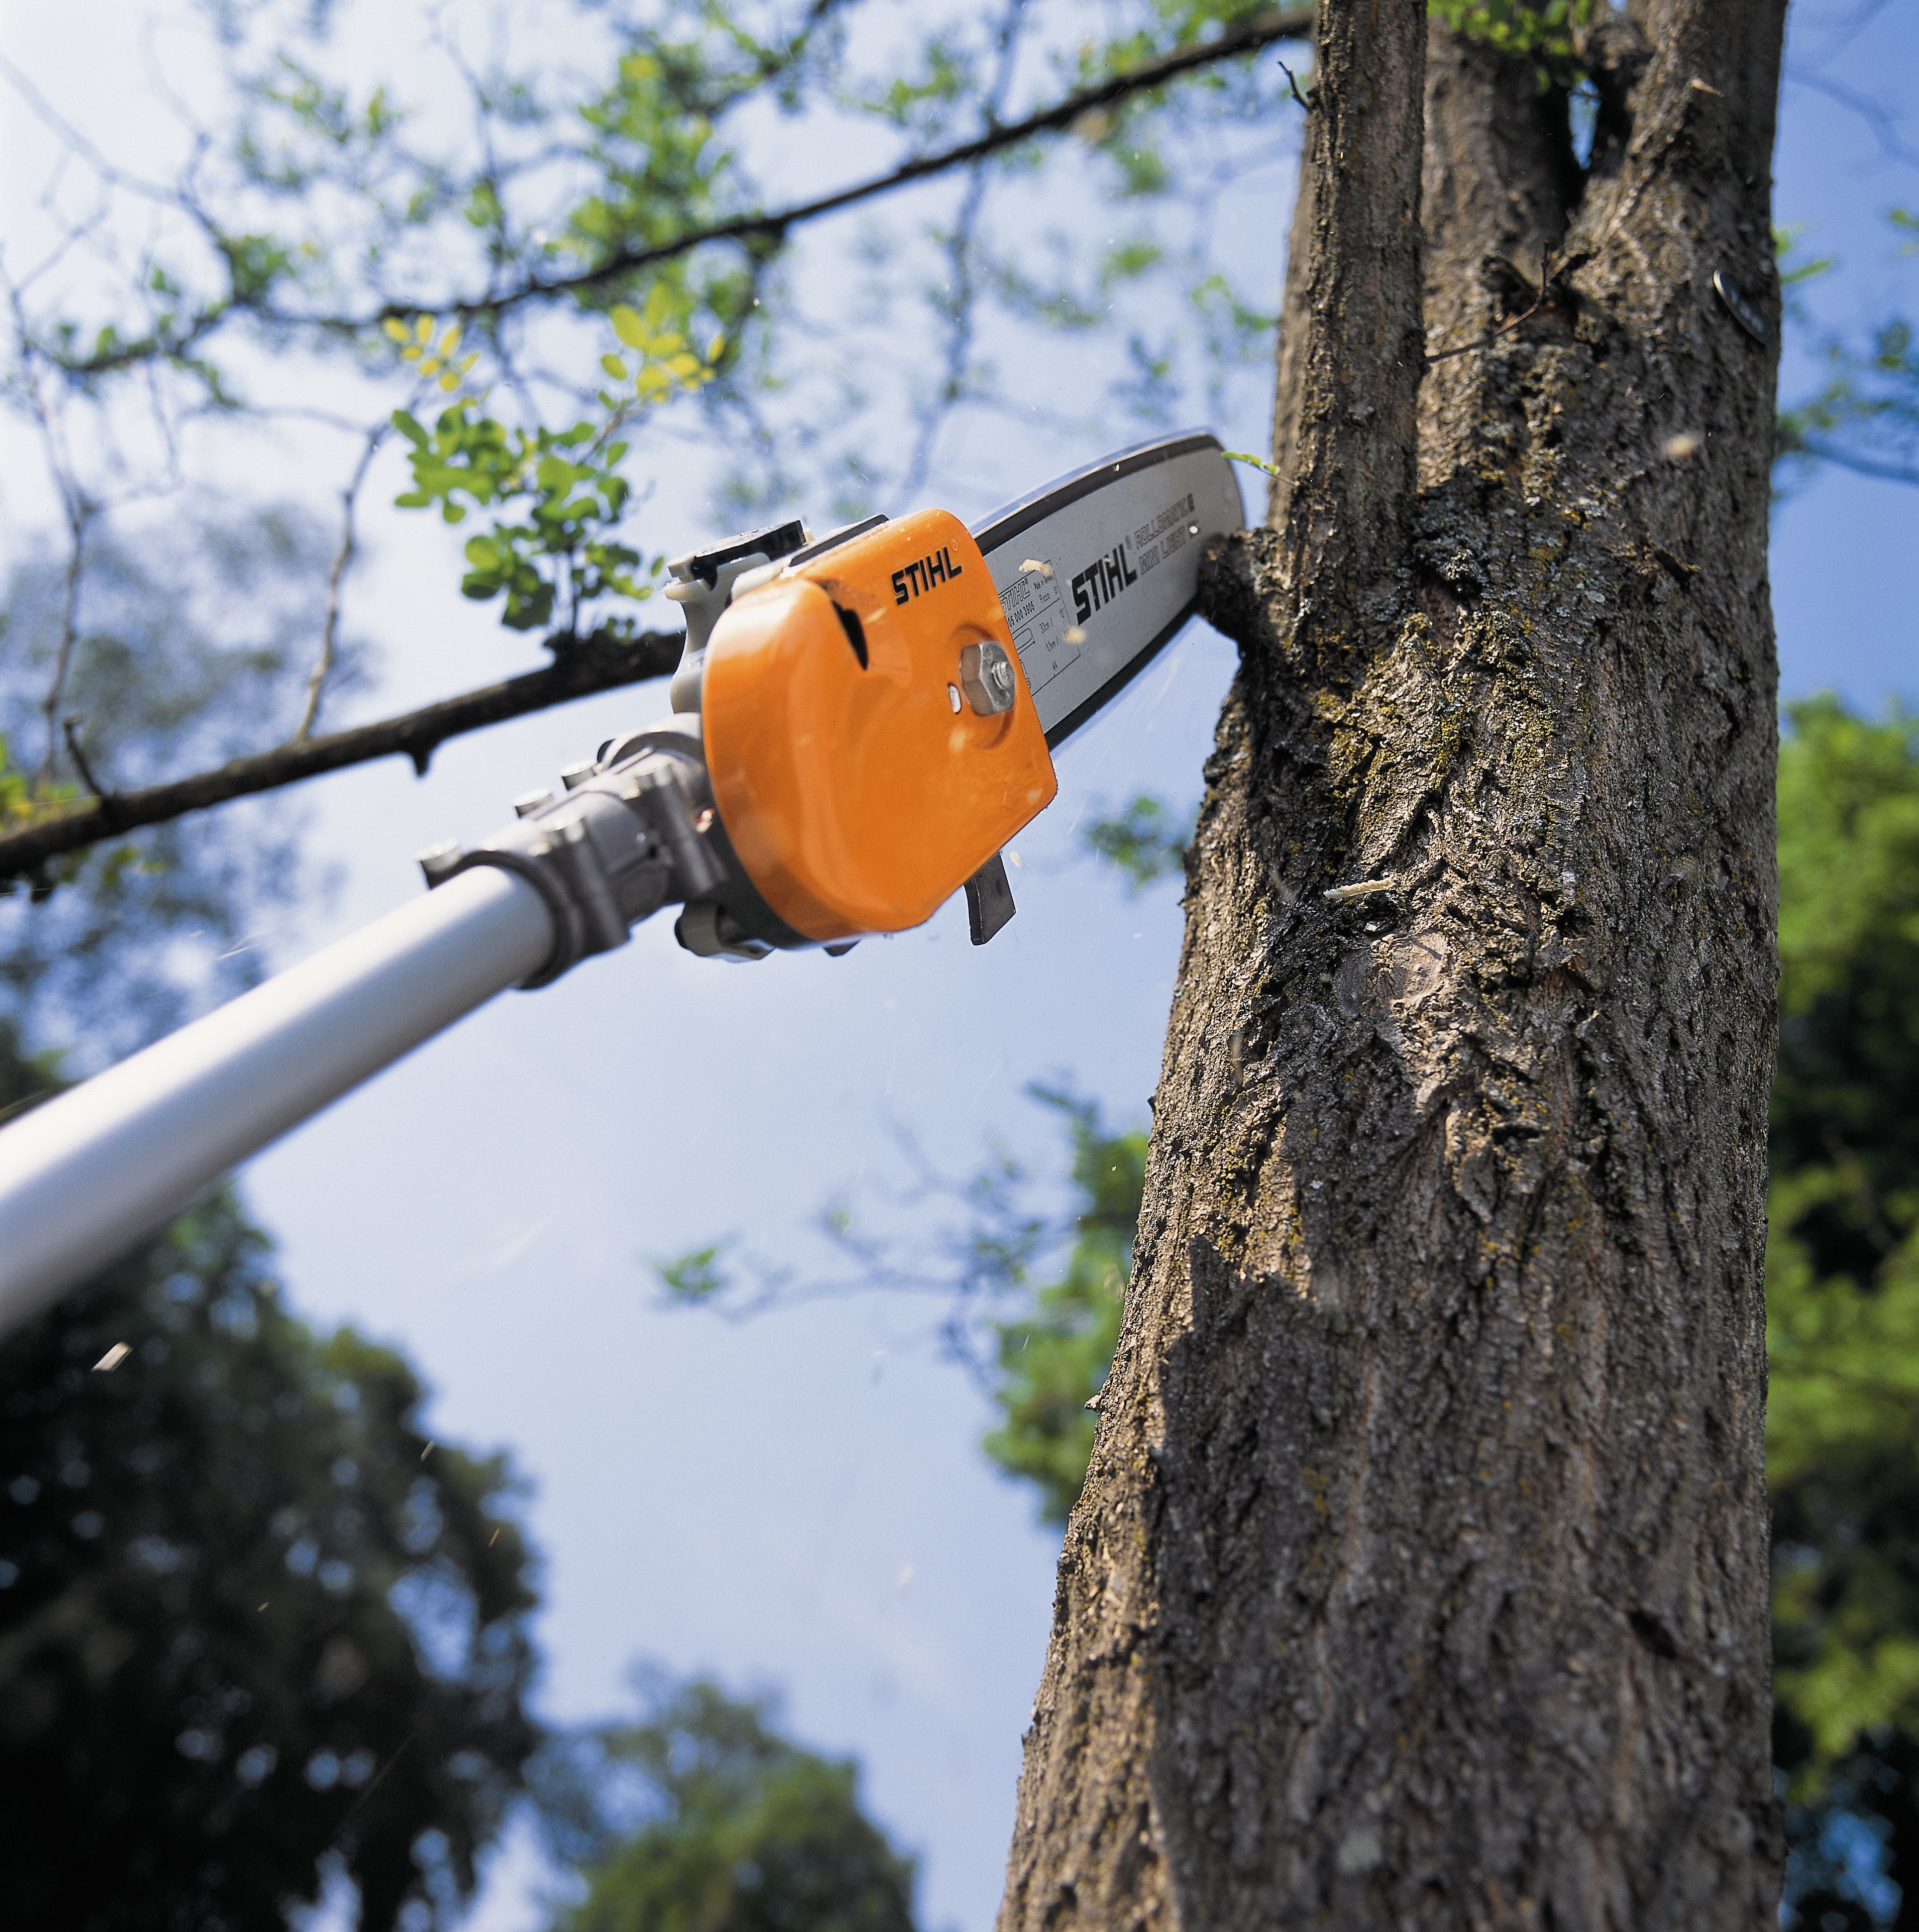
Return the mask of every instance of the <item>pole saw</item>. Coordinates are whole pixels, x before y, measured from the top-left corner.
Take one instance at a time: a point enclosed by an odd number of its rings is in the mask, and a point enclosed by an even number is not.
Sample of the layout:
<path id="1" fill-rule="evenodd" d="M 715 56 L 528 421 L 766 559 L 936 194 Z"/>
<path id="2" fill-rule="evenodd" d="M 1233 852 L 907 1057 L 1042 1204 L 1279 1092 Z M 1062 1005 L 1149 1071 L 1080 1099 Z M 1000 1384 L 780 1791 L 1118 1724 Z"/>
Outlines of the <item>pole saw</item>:
<path id="1" fill-rule="evenodd" d="M 624 945 L 634 925 L 675 904 L 678 941 L 697 956 L 744 962 L 814 946 L 840 956 L 865 936 L 911 929 L 963 890 L 973 944 L 987 944 L 1015 914 L 1000 848 L 1055 796 L 1052 752 L 1140 672 L 1192 615 L 1204 542 L 1240 526 L 1238 484 L 1216 439 L 1194 432 L 1122 451 L 996 512 L 971 530 L 943 510 L 869 518 L 814 539 L 796 519 L 673 560 L 666 595 L 682 607 L 687 634 L 665 720 L 610 740 L 545 790 L 516 800 L 514 823 L 469 850 L 448 842 L 421 854 L 427 894 L 0 1130 L 0 1336 L 163 1222 L 232 1167 L 499 992 L 547 986 L 585 958 Z"/>

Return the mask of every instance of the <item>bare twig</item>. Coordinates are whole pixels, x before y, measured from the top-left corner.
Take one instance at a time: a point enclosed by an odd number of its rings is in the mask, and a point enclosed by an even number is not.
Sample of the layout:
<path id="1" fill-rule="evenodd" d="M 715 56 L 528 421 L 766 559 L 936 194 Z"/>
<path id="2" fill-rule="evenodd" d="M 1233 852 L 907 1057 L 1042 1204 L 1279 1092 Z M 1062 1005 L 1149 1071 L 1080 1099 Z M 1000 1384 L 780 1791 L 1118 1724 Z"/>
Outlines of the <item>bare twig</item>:
<path id="1" fill-rule="evenodd" d="M 62 452 L 60 430 L 34 368 L 19 285 L 9 279 L 4 284 L 20 361 L 20 373 L 14 386 L 24 392 L 40 437 L 49 476 L 59 497 L 70 540 L 63 581 L 60 632 L 52 677 L 40 707 L 46 728 L 44 748 L 34 783 L 36 790 L 43 790 L 52 784 L 58 743 L 57 722 L 77 635 L 77 610 L 86 527 L 95 508 L 80 490 Z"/>
<path id="2" fill-rule="evenodd" d="M 37 381 L 31 384 L 34 409 L 41 428 L 49 470 L 59 494 L 68 532 L 68 553 L 63 577 L 59 633 L 52 674 L 40 706 L 46 728 L 44 752 L 34 782 L 42 790 L 52 784 L 59 736 L 57 720 L 64 700 L 77 638 L 77 615 L 86 533 L 94 509 L 61 461 L 56 434 Z"/>
<path id="3" fill-rule="evenodd" d="M 328 573 L 319 650 L 308 682 L 303 713 L 292 739 L 295 743 L 308 740 L 319 709 L 325 686 L 337 658 L 337 632 L 343 578 L 355 553 L 356 500 L 389 424 L 383 420 L 366 434 L 360 458 L 343 493 L 340 539 Z"/>
<path id="4" fill-rule="evenodd" d="M 596 267 L 481 299 L 442 304 L 436 314 L 465 319 L 531 298 L 590 292 L 716 241 L 782 240 L 789 230 L 916 182 L 942 175 L 1044 134 L 1066 130 L 1081 116 L 1195 71 L 1283 40 L 1309 38 L 1314 28 L 1312 8 L 1260 15 L 1213 41 L 1177 50 L 1096 86 L 1078 91 L 1046 109 L 945 150 L 914 158 L 885 174 L 777 212 L 735 217 L 647 248 L 619 252 Z M 329 326 L 357 331 L 424 312 L 415 305 L 395 303 L 358 320 L 340 320 Z"/>
<path id="5" fill-rule="evenodd" d="M 1872 478 L 1919 486 L 1919 466 L 1897 464 L 1849 452 L 1842 446 L 1822 438 L 1803 437 L 1798 449 L 1782 452 L 1788 458 L 1798 454 L 1809 456 Z"/>
<path id="6" fill-rule="evenodd" d="M 718 1292 L 672 1305 L 698 1306 L 730 1323 L 741 1324 L 769 1312 L 880 1293 L 946 1304 L 925 1334 L 987 1394 L 992 1393 L 994 1344 L 987 1324 L 1030 1290 L 1032 1272 L 1048 1257 L 1072 1242 L 1081 1219 L 1076 1213 L 1051 1216 L 1027 1210 L 1021 1198 L 1032 1178 L 1024 1168 L 1000 1154 L 983 1172 L 957 1180 L 929 1158 L 908 1127 L 895 1120 L 892 1136 L 910 1176 L 904 1186 L 876 1185 L 886 1207 L 916 1231 L 910 1242 L 873 1231 L 854 1217 L 850 1189 L 830 1203 L 817 1217 L 814 1228 L 844 1264 L 841 1271 L 808 1280 L 789 1268 L 749 1264 L 749 1279 L 723 1280 Z M 957 1218 L 934 1219 L 940 1208 L 957 1211 Z"/>
<path id="7" fill-rule="evenodd" d="M 1919 166 L 1919 153 L 1900 136 L 1901 119 L 1877 100 L 1816 72 L 1789 65 L 1784 76 L 1788 81 L 1822 94 L 1856 114 L 1870 130 L 1883 156 L 1909 166 Z"/>
<path id="8" fill-rule="evenodd" d="M 68 752 L 81 778 L 94 796 L 103 802 L 109 800 L 112 795 L 100 782 L 91 767 L 79 736 L 79 728 L 85 721 L 79 714 L 69 714 L 62 722 L 63 736 Z"/>
<path id="9" fill-rule="evenodd" d="M 1523 313 L 1512 317 L 1480 340 L 1427 355 L 1424 359 L 1426 365 L 1491 347 L 1502 337 L 1516 329 L 1539 312 L 1548 298 L 1551 286 L 1551 249 L 1543 247 L 1540 286 L 1531 304 Z"/>
<path id="10" fill-rule="evenodd" d="M 90 140 L 54 108 L 26 75 L 3 56 L 0 56 L 0 75 L 22 98 L 32 115 L 57 135 L 69 151 L 80 156 L 100 180 L 144 198 L 164 205 L 173 205 L 176 198 L 175 190 L 163 184 L 147 181 L 111 163 Z"/>
<path id="11" fill-rule="evenodd" d="M 1282 58 L 1279 64 L 1287 80 L 1292 97 L 1304 112 L 1311 112 L 1311 104 L 1302 93 L 1293 70 Z"/>
<path id="12" fill-rule="evenodd" d="M 792 229 L 892 191 L 975 164 L 1042 135 L 1060 132 L 1090 112 L 1109 106 L 1200 70 L 1287 40 L 1308 40 L 1314 32 L 1314 9 L 1297 7 L 1258 16 L 1211 41 L 1179 49 L 1092 87 L 1083 88 L 1016 122 L 994 125 L 974 139 L 935 153 L 914 157 L 886 173 L 781 210 L 738 215 L 646 247 L 619 250 L 594 267 L 550 279 L 532 278 L 479 296 L 422 303 L 394 301 L 361 316 L 296 314 L 241 298 L 233 290 L 164 338 L 156 333 L 89 355 L 51 358 L 69 375 L 99 376 L 156 358 L 178 361 L 229 320 L 243 314 L 274 328 L 310 328 L 336 334 L 360 334 L 390 320 L 411 320 L 426 313 L 471 324 L 525 302 L 594 292 L 714 242 L 779 244 Z M 121 174 L 47 107 L 24 80 L 0 62 L 0 69 L 105 179 L 141 194 L 169 200 L 199 225 L 213 246 L 223 254 L 229 240 L 185 188 L 169 191 Z M 832 10 L 816 8 L 815 20 Z"/>
<path id="13" fill-rule="evenodd" d="M 338 333 L 361 333 L 391 320 L 410 320 L 425 313 L 468 322 L 529 300 L 592 292 L 712 243 L 727 241 L 779 242 L 791 229 L 916 182 L 937 177 L 1044 135 L 1066 130 L 1081 116 L 1202 69 L 1286 40 L 1309 40 L 1314 32 L 1314 9 L 1297 8 L 1259 15 L 1210 42 L 1178 49 L 1100 83 L 1065 96 L 1051 106 L 942 151 L 913 158 L 883 174 L 778 211 L 735 216 L 644 248 L 619 250 L 594 267 L 547 280 L 532 280 L 481 296 L 422 304 L 394 302 L 359 316 L 305 315 L 263 308 L 253 310 L 259 320 L 275 326 L 318 328 Z M 122 349 L 66 364 L 77 373 L 99 374 L 133 358 Z M 150 354 L 151 344 L 130 347 Z"/>
<path id="14" fill-rule="evenodd" d="M 562 703 L 667 675 L 678 664 L 683 639 L 679 633 L 649 632 L 626 640 L 595 635 L 579 640 L 558 640 L 557 661 L 550 666 L 377 722 L 279 746 L 181 779 L 124 793 L 103 794 L 58 814 L 0 835 L 0 880 L 32 874 L 51 860 L 133 829 L 169 821 L 238 797 L 268 791 L 317 776 L 395 754 L 407 755 L 423 776 L 436 747 L 454 737 Z"/>
<path id="15" fill-rule="evenodd" d="M 943 376 L 921 412 L 915 446 L 897 495 L 907 502 L 918 496 L 930 466 L 937 433 L 964 388 L 966 368 L 974 335 L 974 254 L 988 180 L 984 160 L 971 164 L 962 205 L 946 247 L 952 276 Z M 983 115 L 988 130 L 996 126 L 1012 79 L 1023 18 L 1030 0 L 1010 0 L 996 32 L 996 69 Z"/>

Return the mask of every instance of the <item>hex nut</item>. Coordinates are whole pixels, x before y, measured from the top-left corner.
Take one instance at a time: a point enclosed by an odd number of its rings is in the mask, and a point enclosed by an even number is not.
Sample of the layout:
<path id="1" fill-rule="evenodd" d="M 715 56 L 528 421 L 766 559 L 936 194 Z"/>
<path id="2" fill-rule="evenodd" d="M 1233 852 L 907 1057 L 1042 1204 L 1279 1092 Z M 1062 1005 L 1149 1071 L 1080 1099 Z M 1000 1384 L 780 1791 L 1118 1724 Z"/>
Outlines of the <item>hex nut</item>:
<path id="1" fill-rule="evenodd" d="M 1012 710 L 1017 695 L 1018 681 L 1009 655 L 996 640 L 968 644 L 961 652 L 960 663 L 961 684 L 967 700 L 976 713 L 985 716 L 997 716 Z"/>

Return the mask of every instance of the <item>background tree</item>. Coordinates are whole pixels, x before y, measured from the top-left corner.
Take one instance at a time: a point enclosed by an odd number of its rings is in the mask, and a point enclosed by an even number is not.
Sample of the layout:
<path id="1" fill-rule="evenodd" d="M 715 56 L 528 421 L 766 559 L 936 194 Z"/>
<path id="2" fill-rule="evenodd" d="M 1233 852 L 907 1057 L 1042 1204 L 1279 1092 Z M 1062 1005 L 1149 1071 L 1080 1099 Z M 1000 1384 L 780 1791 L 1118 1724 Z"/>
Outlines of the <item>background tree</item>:
<path id="1" fill-rule="evenodd" d="M 673 1687 L 641 1678 L 648 1708 L 638 1722 L 604 1725 L 576 1736 L 545 1760 L 543 1796 L 562 1856 L 580 1872 L 585 1896 L 556 1913 L 554 1932 L 913 1932 L 913 1860 L 898 1853 L 859 1805 L 856 1766 L 820 1756 L 778 1734 L 768 1700 L 735 1700 L 706 1679 Z"/>
<path id="2" fill-rule="evenodd" d="M 1147 1144 L 1143 1132 L 1103 1133 L 1096 1105 L 1042 1090 L 1037 1096 L 1061 1108 L 1069 1130 L 1073 1202 L 1072 1242 L 1059 1277 L 1030 1288 L 1030 1310 L 993 1321 L 996 1360 L 991 1390 L 1005 1419 L 982 1442 L 986 1454 L 1009 1473 L 1036 1485 L 1045 1520 L 1063 1524 L 1082 1487 L 1094 1430 L 1089 1406 L 1102 1387 L 1117 1340 L 1138 1222 Z M 1015 1294 L 1029 1286 L 1030 1264 L 1003 1285 Z"/>
<path id="3" fill-rule="evenodd" d="M 346 1330 L 316 1337 L 284 1307 L 265 1239 L 224 1193 L 211 1198 L 0 1348 L 0 1775 L 10 1796 L 0 1826 L 12 1924 L 62 1931 L 270 1926 L 340 1871 L 357 1890 L 362 1932 L 454 1922 L 538 1738 L 525 1703 L 532 1671 L 531 1556 L 505 1504 L 516 1482 L 506 1460 L 429 1441 L 418 1425 L 424 1391 L 403 1360 Z M 48 1088 L 8 1032 L 0 1035 L 0 1107 L 16 1108 Z"/>
<path id="4" fill-rule="evenodd" d="M 1919 732 L 1909 718 L 1870 726 L 1822 700 L 1790 707 L 1794 729 L 1781 756 L 1780 1070 L 1774 1089 L 1768 1273 L 1771 1358 L 1768 1463 L 1774 1511 L 1775 1754 L 1788 1785 L 1800 1922 L 1919 1924 L 1919 1574 L 1913 1534 L 1919 1498 L 1913 1415 L 1919 1377 Z"/>

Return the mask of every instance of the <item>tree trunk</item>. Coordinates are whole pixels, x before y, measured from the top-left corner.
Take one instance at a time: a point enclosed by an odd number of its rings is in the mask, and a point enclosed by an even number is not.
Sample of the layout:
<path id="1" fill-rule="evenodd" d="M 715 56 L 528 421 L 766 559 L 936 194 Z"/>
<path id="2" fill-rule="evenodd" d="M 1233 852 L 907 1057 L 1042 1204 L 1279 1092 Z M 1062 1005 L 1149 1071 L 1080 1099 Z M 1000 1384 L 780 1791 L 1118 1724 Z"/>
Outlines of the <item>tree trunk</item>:
<path id="1" fill-rule="evenodd" d="M 1189 868 L 1188 918 L 1127 1310 L 1085 1493 L 1066 1533 L 1050 1654 L 1027 1741 L 1002 1932 L 1124 1928 L 1754 1928 L 1774 1923 L 1782 1854 L 1771 1779 L 1762 1264 L 1765 1120 L 1773 1056 L 1774 665 L 1765 563 L 1778 299 L 1770 250 L 1769 166 L 1784 0 L 1637 0 L 1585 50 L 1603 100 L 1591 165 L 1575 163 L 1562 105 L 1513 62 L 1426 26 L 1421 0 L 1324 0 L 1303 213 L 1283 323 L 1273 524 L 1234 540 L 1210 567 L 1209 614 L 1241 647 Z"/>

